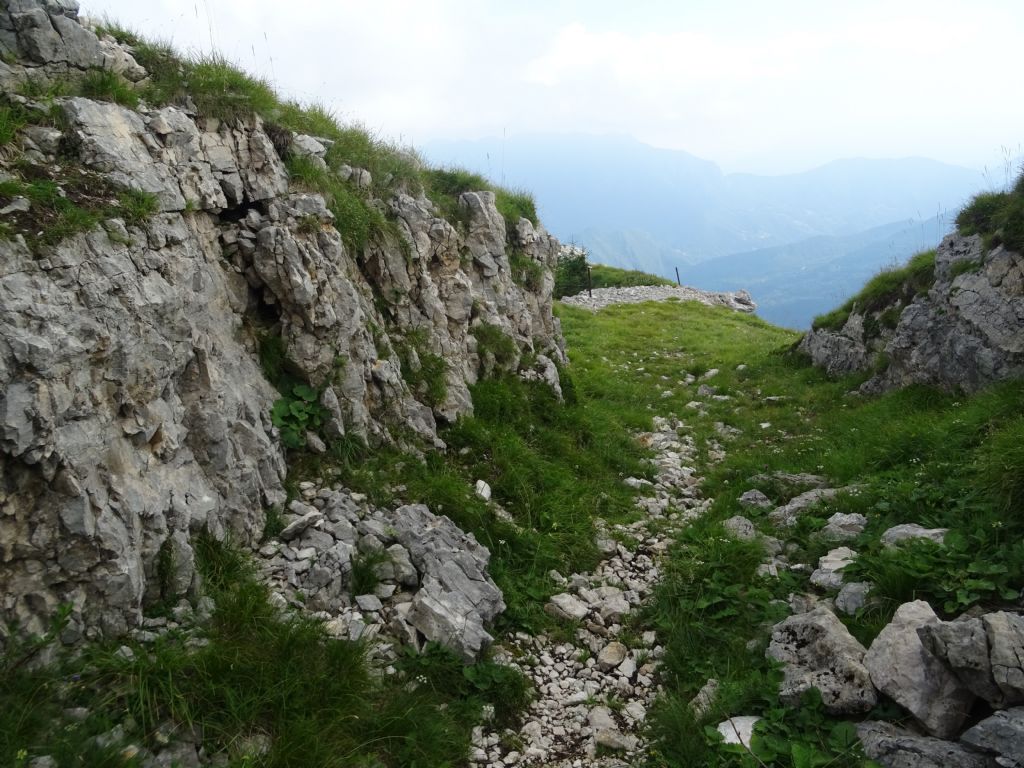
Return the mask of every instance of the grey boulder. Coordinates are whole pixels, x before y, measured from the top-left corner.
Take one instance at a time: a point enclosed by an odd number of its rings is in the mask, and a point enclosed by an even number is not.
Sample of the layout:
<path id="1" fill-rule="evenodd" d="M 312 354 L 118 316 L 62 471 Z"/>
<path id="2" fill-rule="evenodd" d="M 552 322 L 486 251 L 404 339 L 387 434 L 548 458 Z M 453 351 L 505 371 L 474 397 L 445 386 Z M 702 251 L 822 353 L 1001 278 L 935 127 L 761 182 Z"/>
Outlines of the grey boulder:
<path id="1" fill-rule="evenodd" d="M 918 630 L 922 643 L 954 672 L 963 685 L 995 707 L 1004 707 L 1024 702 L 1024 617 L 1006 612 L 995 612 L 981 617 L 926 625 Z"/>
<path id="2" fill-rule="evenodd" d="M 872 644 L 864 659 L 872 681 L 878 689 L 913 715 L 930 734 L 942 738 L 950 738 L 957 734 L 970 709 L 974 696 L 941 661 L 922 644 L 918 634 L 919 627 L 938 624 L 939 620 L 929 604 L 923 601 L 914 601 L 900 606 L 890 624 L 885 627 Z"/>
<path id="3" fill-rule="evenodd" d="M 995 768 L 996 763 L 985 755 L 976 753 L 957 743 L 920 735 L 886 722 L 867 721 L 858 725 L 857 732 L 866 756 L 878 762 L 886 768 Z"/>
<path id="4" fill-rule="evenodd" d="M 961 737 L 962 742 L 979 750 L 993 753 L 1003 759 L 1002 765 L 1020 766 L 1024 765 L 1024 707 L 1018 707 L 997 712 L 965 732 Z"/>
<path id="5" fill-rule="evenodd" d="M 825 710 L 832 714 L 841 715 L 868 712 L 878 701 L 868 670 L 863 663 L 865 649 L 849 632 L 836 616 L 824 607 L 818 607 L 808 612 L 792 616 L 774 626 L 766 656 L 784 664 L 784 678 L 779 696 L 785 704 L 796 705 L 808 690 L 815 688 L 820 691 Z"/>

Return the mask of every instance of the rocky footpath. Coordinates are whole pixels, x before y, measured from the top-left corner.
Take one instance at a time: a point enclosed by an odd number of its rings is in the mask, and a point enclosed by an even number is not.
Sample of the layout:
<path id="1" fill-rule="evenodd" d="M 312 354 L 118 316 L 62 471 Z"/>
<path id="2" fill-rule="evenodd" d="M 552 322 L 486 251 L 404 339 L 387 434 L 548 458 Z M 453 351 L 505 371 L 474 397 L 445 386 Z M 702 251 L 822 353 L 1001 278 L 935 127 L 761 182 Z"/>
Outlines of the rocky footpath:
<path id="1" fill-rule="evenodd" d="M 495 657 L 518 669 L 534 683 L 535 696 L 518 731 L 496 732 L 481 726 L 474 731 L 473 764 L 491 766 L 533 765 L 578 768 L 585 766 L 622 766 L 642 755 L 645 714 L 658 693 L 657 671 L 664 649 L 656 643 L 655 632 L 643 632 L 636 636 L 624 629 L 628 615 L 648 598 L 660 577 L 659 560 L 668 547 L 674 530 L 707 509 L 711 500 L 701 498 L 697 488 L 700 479 L 694 471 L 695 445 L 691 437 L 680 433 L 682 423 L 673 417 L 654 417 L 654 432 L 639 435 L 640 442 L 655 451 L 656 478 L 654 483 L 629 477 L 626 482 L 649 493 L 636 501 L 643 515 L 637 522 L 613 526 L 599 525 L 597 543 L 605 557 L 592 573 L 550 576 L 565 590 L 553 596 L 544 610 L 574 628 L 571 640 L 517 633 L 501 640 Z"/>
<path id="2" fill-rule="evenodd" d="M 798 347 L 832 376 L 875 370 L 881 360 L 882 369 L 861 387 L 864 392 L 878 392 L 917 383 L 931 385 L 950 390 L 977 391 L 993 382 L 1024 377 L 1024 256 L 999 246 L 987 251 L 980 236 L 947 235 L 935 253 L 934 285 L 905 305 L 902 301 L 868 312 L 854 308 L 841 328 L 810 330 Z"/>
<path id="3" fill-rule="evenodd" d="M 482 373 L 504 367 L 558 386 L 557 362 L 563 359 L 561 333 L 550 306 L 557 241 L 524 218 L 507 227 L 491 192 L 465 192 L 458 201 L 462 221 L 453 225 L 417 190 L 398 188 L 369 203 L 392 223 L 359 250 L 346 245 L 322 197 L 294 188 L 270 128 L 255 114 L 226 122 L 198 114 L 192 105 L 128 107 L 76 97 L 44 103 L 19 95 L 80 78 L 98 68 L 112 69 L 134 83 L 147 77 L 129 50 L 79 24 L 74 0 L 11 0 L 0 7 L 0 79 L 6 99 L 34 117 L 0 159 L 0 179 L 19 180 L 23 174 L 50 183 L 72 204 L 93 190 L 134 190 L 155 202 L 156 213 L 136 223 L 118 217 L 54 243 L 18 222 L 35 222 L 30 199 L 13 199 L 12 235 L 0 241 L 0 518 L 0 628 L 14 621 L 26 632 L 40 633 L 61 603 L 73 607 L 64 641 L 120 634 L 140 621 L 143 604 L 196 593 L 192 537 L 201 530 L 249 546 L 260 540 L 266 510 L 284 502 L 285 450 L 270 410 L 280 396 L 264 375 L 257 350 L 267 339 L 280 340 L 290 376 L 308 383 L 326 416 L 320 432 L 304 436 L 314 452 L 347 434 L 377 445 L 396 442 L 441 447 L 436 427 L 472 411 L 468 388 Z M 426 359 L 440 360 L 444 397 L 431 396 L 413 376 Z M 508 255 L 512 248 L 539 271 L 530 286 L 514 281 Z M 480 327 L 511 340 L 513 353 L 499 359 L 476 338 Z M 319 158 L 330 141 L 298 134 L 287 137 L 296 152 Z M 346 168 L 351 187 L 369 196 L 372 180 L 365 169 Z M 175 566 L 161 579 L 157 567 L 161 554 Z"/>
<path id="4" fill-rule="evenodd" d="M 758 490 L 749 490 L 739 498 L 763 528 L 744 515 L 725 521 L 725 528 L 735 537 L 764 541 L 766 560 L 762 573 L 771 577 L 786 569 L 811 572 L 809 581 L 815 592 L 790 597 L 791 616 L 773 627 L 766 656 L 782 664 L 784 677 L 778 697 L 784 704 L 797 705 L 810 688 L 819 690 L 825 711 L 837 717 L 862 717 L 884 701 L 895 703 L 907 715 L 902 725 L 870 721 L 860 722 L 857 730 L 866 754 L 888 768 L 939 768 L 943 766 L 1003 766 L 1012 768 L 1024 765 L 1024 661 L 1024 615 L 1002 610 L 978 615 L 972 611 L 952 621 L 941 621 L 927 601 L 903 603 L 867 649 L 852 635 L 840 619 L 871 605 L 871 584 L 847 580 L 843 570 L 855 560 L 858 553 L 841 543 L 854 541 L 868 526 L 866 516 L 835 512 L 817 535 L 836 546 L 814 564 L 792 562 L 784 553 L 790 549 L 779 543 L 802 516 L 844 494 L 857 493 L 856 487 L 827 488 L 824 478 L 805 475 L 788 477 L 811 488 L 778 505 Z M 941 544 L 948 531 L 906 524 L 889 527 L 881 536 L 883 547 L 897 548 L 914 539 L 925 539 Z M 747 727 L 740 740 L 748 744 L 756 718 L 736 717 Z"/>
<path id="5" fill-rule="evenodd" d="M 723 306 L 740 312 L 755 312 L 756 305 L 747 291 L 742 290 L 735 292 L 716 292 L 706 291 L 688 286 L 630 286 L 632 287 L 600 288 L 591 291 L 561 298 L 564 303 L 597 311 L 611 305 L 673 300 L 684 301 L 696 301 L 709 306 Z"/>

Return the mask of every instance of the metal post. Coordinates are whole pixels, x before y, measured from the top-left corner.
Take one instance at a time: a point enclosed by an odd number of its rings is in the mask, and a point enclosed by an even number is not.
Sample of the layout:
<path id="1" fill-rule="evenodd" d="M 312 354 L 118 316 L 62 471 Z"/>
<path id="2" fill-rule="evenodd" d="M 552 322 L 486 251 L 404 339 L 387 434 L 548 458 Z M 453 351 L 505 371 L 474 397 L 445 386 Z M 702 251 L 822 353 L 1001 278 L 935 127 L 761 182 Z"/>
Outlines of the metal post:
<path id="1" fill-rule="evenodd" d="M 591 269 L 590 265 L 587 266 L 588 282 L 588 296 L 592 298 L 592 278 Z"/>
<path id="2" fill-rule="evenodd" d="M 675 267 L 675 271 L 677 280 L 677 285 L 681 287 L 681 284 L 678 267 Z"/>

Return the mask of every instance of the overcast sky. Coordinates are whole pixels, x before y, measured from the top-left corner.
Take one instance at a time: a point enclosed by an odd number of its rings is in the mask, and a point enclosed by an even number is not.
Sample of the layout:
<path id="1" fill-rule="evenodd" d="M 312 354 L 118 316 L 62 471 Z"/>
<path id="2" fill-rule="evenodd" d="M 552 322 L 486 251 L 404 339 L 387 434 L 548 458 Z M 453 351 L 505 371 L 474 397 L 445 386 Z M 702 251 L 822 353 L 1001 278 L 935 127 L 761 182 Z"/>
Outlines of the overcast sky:
<path id="1" fill-rule="evenodd" d="M 427 0 L 405 2 L 366 0 L 81 0 L 83 14 L 112 17 L 148 36 L 169 40 L 184 50 L 216 50 L 271 81 L 286 95 L 327 105 L 340 115 L 407 143 L 536 132 L 622 133 L 657 146 L 686 150 L 732 171 L 781 172 L 801 170 L 838 158 L 923 156 L 979 168 L 1001 177 L 1004 150 L 1019 155 L 1024 136 L 1020 53 L 1024 32 L 1023 0 L 862 0 L 846 2 L 815 0 L 678 0 L 670 2 Z"/>

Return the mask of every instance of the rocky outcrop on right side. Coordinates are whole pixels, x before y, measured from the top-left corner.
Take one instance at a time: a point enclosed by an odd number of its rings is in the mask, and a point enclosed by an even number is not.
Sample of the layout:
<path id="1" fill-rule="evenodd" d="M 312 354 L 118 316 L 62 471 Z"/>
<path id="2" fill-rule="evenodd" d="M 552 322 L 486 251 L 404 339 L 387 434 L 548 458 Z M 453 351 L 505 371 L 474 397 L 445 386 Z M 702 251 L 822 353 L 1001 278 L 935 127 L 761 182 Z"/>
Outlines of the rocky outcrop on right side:
<path id="1" fill-rule="evenodd" d="M 871 394 L 917 383 L 935 386 L 948 390 L 977 391 L 994 382 L 1024 377 L 1024 256 L 1000 246 L 986 250 L 981 236 L 953 234 L 946 237 L 935 253 L 934 284 L 907 303 L 902 294 L 887 305 L 867 312 L 854 305 L 840 328 L 820 327 L 809 331 L 798 346 L 815 364 L 835 376 L 878 370 L 860 389 Z"/>

